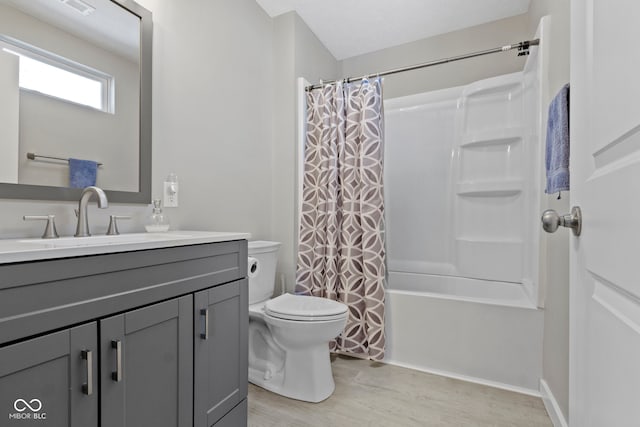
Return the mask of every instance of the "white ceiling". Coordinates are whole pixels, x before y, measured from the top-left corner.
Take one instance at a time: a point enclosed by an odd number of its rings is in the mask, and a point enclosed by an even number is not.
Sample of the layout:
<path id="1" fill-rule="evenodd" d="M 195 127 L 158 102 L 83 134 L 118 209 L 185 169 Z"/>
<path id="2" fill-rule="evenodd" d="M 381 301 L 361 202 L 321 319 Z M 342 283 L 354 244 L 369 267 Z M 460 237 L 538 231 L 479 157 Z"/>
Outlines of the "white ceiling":
<path id="1" fill-rule="evenodd" d="M 139 62 L 140 28 L 140 22 L 139 18 L 110 0 L 91 0 L 84 2 L 96 8 L 94 12 L 86 16 L 79 13 L 60 1 L 46 0 L 0 0 L 0 5 L 17 8 L 23 12 L 40 20 L 123 56 L 134 62 Z"/>
<path id="2" fill-rule="evenodd" d="M 291 11 L 296 11 L 318 38 L 338 60 L 473 26 L 527 12 L 531 0 L 255 0 L 272 17 Z"/>

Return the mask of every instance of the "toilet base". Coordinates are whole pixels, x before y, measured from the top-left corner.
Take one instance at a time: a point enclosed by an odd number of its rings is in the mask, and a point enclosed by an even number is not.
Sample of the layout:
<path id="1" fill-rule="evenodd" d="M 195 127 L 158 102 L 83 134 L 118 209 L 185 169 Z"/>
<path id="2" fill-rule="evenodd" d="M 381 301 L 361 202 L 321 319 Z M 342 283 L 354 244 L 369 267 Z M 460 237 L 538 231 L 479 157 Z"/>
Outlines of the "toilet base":
<path id="1" fill-rule="evenodd" d="M 317 403 L 329 398 L 335 389 L 335 385 L 332 374 L 328 345 L 324 344 L 315 347 L 302 350 L 292 350 L 285 353 L 285 362 L 283 368 L 273 373 L 269 368 L 262 370 L 249 366 L 249 381 L 253 384 L 275 393 L 298 400 Z"/>
<path id="2" fill-rule="evenodd" d="M 326 320 L 303 321 L 283 319 L 265 314 L 264 303 L 249 306 L 249 381 L 254 384 L 272 392 L 291 398 L 312 403 L 320 402 L 328 398 L 335 389 L 330 360 L 329 341 L 338 335 L 346 325 L 347 312 L 340 316 Z"/>

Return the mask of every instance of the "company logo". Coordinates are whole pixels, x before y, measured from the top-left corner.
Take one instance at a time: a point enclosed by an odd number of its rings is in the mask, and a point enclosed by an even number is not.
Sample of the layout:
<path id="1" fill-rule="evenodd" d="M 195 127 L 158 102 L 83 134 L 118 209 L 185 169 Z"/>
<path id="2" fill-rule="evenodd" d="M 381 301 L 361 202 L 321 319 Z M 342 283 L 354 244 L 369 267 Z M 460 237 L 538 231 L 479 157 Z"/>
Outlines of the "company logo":
<path id="1" fill-rule="evenodd" d="M 39 412 L 42 408 L 42 402 L 38 399 L 31 399 L 28 403 L 26 400 L 19 398 L 14 403 L 14 409 L 19 412 L 24 412 L 27 408 L 34 412 Z"/>
<path id="2" fill-rule="evenodd" d="M 47 416 L 46 412 L 41 412 L 43 405 L 41 400 L 35 398 L 28 400 L 21 398 L 17 398 L 13 404 L 13 408 L 16 412 L 8 414 L 9 420 L 46 420 Z"/>

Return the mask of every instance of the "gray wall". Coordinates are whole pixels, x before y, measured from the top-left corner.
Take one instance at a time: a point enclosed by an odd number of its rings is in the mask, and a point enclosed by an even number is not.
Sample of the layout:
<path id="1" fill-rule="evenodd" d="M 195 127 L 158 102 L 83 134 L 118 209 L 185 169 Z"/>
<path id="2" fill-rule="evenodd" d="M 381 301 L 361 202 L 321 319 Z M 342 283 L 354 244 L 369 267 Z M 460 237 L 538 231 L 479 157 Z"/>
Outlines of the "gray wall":
<path id="1" fill-rule="evenodd" d="M 543 250 L 543 264 L 546 260 L 546 288 L 543 348 L 543 376 L 555 398 L 566 420 L 568 420 L 569 380 L 569 251 L 570 233 L 560 231 L 553 234 L 545 234 L 542 242 Z M 550 93 L 543 94 L 543 105 L 547 106 L 552 98 L 563 85 L 569 81 L 569 61 L 570 43 L 569 34 L 570 0 L 532 0 L 529 12 L 529 28 L 534 32 L 541 16 L 551 15 L 551 27 L 550 36 L 551 42 L 548 75 Z M 564 192 L 561 200 L 557 200 L 557 195 L 544 196 L 546 203 L 542 206 L 564 213 L 568 212 L 570 195 Z"/>
<path id="2" fill-rule="evenodd" d="M 297 139 L 297 93 L 296 78 L 301 77 L 314 82 L 321 78 L 337 78 L 340 74 L 339 63 L 328 51 L 294 11 L 274 18 L 274 41 L 275 83 L 273 169 L 272 239 L 283 243 L 280 249 L 276 292 L 280 292 L 281 278 L 284 277 L 286 290 L 292 291 L 295 285 L 296 251 L 298 227 L 297 218 L 297 161 L 300 148 Z"/>
<path id="3" fill-rule="evenodd" d="M 165 208 L 174 228 L 249 232 L 257 239 L 271 238 L 273 107 L 273 22 L 253 0 L 214 1 L 206 0 L 140 0 L 141 4 L 153 12 L 154 25 L 153 138 L 153 194 L 160 195 L 163 181 L 170 172 L 177 172 L 180 187 L 179 208 Z"/>
<path id="4" fill-rule="evenodd" d="M 288 290 L 293 290 L 295 277 L 296 211 L 296 77 L 304 76 L 311 81 L 327 75 L 334 77 L 339 75 L 338 63 L 294 12 L 272 19 L 252 0 L 217 1 L 197 0 L 139 0 L 154 13 L 154 127 L 153 184 L 154 194 L 160 194 L 161 185 L 168 172 L 178 173 L 180 188 L 180 207 L 165 209 L 174 227 L 185 229 L 232 230 L 252 232 L 252 239 L 266 239 L 282 242 L 277 277 L 277 291 L 283 273 Z"/>
<path id="5" fill-rule="evenodd" d="M 322 79 L 336 79 L 342 76 L 340 64 L 318 39 L 300 17 L 296 13 L 294 22 L 295 26 L 294 74 L 296 78 L 303 77 L 306 81 L 314 83 Z M 298 212 L 298 188 L 296 184 L 297 178 L 300 172 L 297 160 L 303 151 L 303 143 L 297 139 L 299 124 L 296 116 L 298 105 L 294 103 L 296 109 L 293 118 L 296 139 L 294 141 L 295 149 L 293 155 L 294 160 L 293 169 L 294 182 L 292 187 L 295 192 L 293 200 L 294 227 L 290 229 L 292 233 L 294 243 L 290 253 L 284 255 L 291 257 L 294 271 L 297 263 L 297 244 L 299 231 Z M 293 277 L 287 281 L 287 287 L 292 291 L 296 283 Z"/>
<path id="6" fill-rule="evenodd" d="M 521 41 L 531 37 L 527 15 L 521 15 L 504 19 L 441 35 L 351 58 L 342 61 L 342 76 L 357 76 L 450 57 Z M 384 86 L 384 95 L 386 99 L 417 93 L 467 84 L 480 79 L 522 70 L 525 57 L 517 57 L 513 52 L 490 55 L 389 76 L 385 77 Z"/>
<path id="7" fill-rule="evenodd" d="M 295 30 L 296 14 L 292 12 L 274 18 L 274 42 L 273 57 L 275 66 L 274 87 L 274 134 L 272 159 L 273 163 L 272 174 L 273 179 L 271 212 L 272 218 L 271 228 L 273 233 L 270 240 L 282 242 L 278 258 L 278 266 L 276 274 L 276 294 L 281 293 L 281 278 L 283 274 L 286 282 L 286 287 L 292 289 L 295 282 L 295 265 L 293 255 L 294 251 L 295 205 L 294 201 L 295 191 L 295 104 L 296 94 L 294 65 L 295 61 Z"/>
<path id="8" fill-rule="evenodd" d="M 14 55 L 0 50 L 0 92 L 2 95 L 0 98 L 0 154 L 0 182 L 16 183 L 18 179 L 19 128 L 19 89 L 16 83 L 19 77 L 19 59 Z"/>

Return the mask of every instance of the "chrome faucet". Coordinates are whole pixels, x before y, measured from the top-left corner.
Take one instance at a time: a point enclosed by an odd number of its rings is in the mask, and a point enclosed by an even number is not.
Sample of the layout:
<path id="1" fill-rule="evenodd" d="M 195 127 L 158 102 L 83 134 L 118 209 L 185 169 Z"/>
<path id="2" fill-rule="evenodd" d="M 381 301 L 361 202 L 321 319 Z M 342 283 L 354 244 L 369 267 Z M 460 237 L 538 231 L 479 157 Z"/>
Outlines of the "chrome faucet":
<path id="1" fill-rule="evenodd" d="M 108 201 L 105 192 L 100 188 L 93 186 L 88 186 L 82 192 L 79 204 L 79 208 L 77 214 L 77 224 L 75 237 L 86 237 L 91 235 L 89 229 L 87 207 L 89 201 L 94 193 L 97 197 L 98 207 L 104 209 L 108 207 Z"/>

